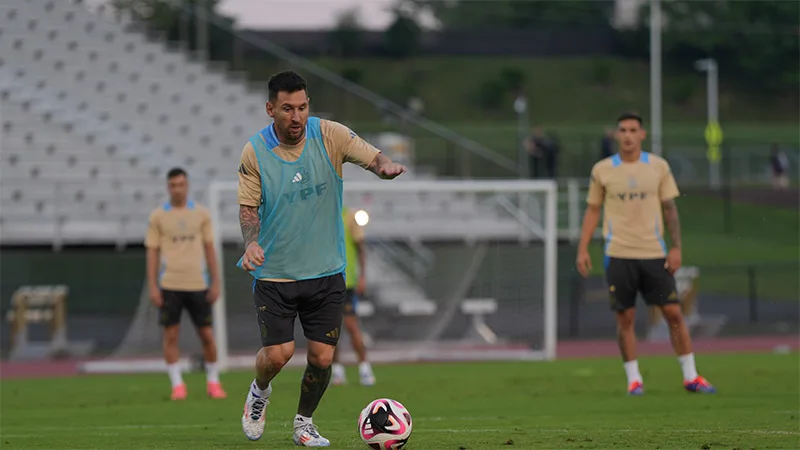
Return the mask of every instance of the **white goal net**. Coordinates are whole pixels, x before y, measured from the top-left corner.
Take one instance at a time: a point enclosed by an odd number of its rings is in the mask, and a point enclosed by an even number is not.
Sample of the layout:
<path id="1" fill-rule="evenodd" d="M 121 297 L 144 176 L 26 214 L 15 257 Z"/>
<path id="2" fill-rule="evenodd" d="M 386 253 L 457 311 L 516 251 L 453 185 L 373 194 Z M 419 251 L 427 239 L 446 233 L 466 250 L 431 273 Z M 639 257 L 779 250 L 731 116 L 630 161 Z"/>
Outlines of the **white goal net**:
<path id="1" fill-rule="evenodd" d="M 369 357 L 373 362 L 452 360 L 535 360 L 555 358 L 557 335 L 557 243 L 558 195 L 556 182 L 548 180 L 468 181 L 405 180 L 345 181 L 344 205 L 369 218 L 364 230 L 367 244 L 366 266 L 367 294 L 358 301 L 357 311 L 367 338 Z M 223 287 L 213 313 L 220 365 L 228 369 L 252 367 L 254 356 L 260 345 L 260 334 L 252 298 L 252 277 L 235 266 L 244 249 L 238 221 L 237 182 L 211 182 L 207 199 L 215 229 L 215 241 Z M 87 370 L 97 372 L 164 370 L 159 356 L 160 336 L 152 307 L 144 296 L 133 325 L 112 359 L 93 363 Z M 199 345 L 189 322 L 185 320 L 180 343 L 185 364 L 200 357 Z M 294 328 L 298 351 L 290 364 L 305 364 L 304 349 L 306 344 L 299 321 Z M 343 363 L 354 360 L 346 331 L 340 339 Z M 135 363 L 122 360 L 137 357 Z"/>

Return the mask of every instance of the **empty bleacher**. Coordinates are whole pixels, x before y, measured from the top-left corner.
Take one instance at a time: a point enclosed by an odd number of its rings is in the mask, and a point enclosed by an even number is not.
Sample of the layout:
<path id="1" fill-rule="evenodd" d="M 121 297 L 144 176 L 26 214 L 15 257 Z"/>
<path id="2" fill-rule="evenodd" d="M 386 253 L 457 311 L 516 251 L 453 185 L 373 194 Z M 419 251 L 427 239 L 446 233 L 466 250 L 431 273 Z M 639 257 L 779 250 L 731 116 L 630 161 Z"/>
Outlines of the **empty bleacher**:
<path id="1" fill-rule="evenodd" d="M 233 177 L 243 143 L 252 131 L 264 126 L 263 94 L 251 93 L 244 84 L 207 70 L 205 66 L 146 38 L 102 16 L 87 11 L 79 0 L 4 0 L 0 2 L 0 161 L 0 181 L 4 241 L 51 241 L 55 228 L 61 228 L 62 239 L 83 240 L 86 236 L 77 224 L 94 230 L 107 229 L 105 233 L 87 233 L 99 240 L 116 233 L 128 221 L 145 219 L 149 211 L 164 199 L 163 177 L 169 168 L 178 164 L 190 172 L 194 197 L 203 202 L 209 179 Z"/>
<path id="2" fill-rule="evenodd" d="M 3 240 L 16 239 L 30 230 L 23 223 L 33 215 L 37 223 L 50 222 L 49 230 L 60 224 L 96 222 L 89 228 L 109 228 L 102 236 L 118 234 L 121 223 L 140 220 L 163 198 L 163 176 L 171 166 L 183 166 L 190 174 L 193 198 L 204 202 L 209 180 L 234 178 L 241 147 L 253 131 L 262 128 L 268 120 L 263 111 L 265 92 L 251 92 L 246 85 L 147 38 L 104 15 L 88 11 L 80 0 L 0 0 L 0 83 L 1 131 L 0 188 L 12 194 L 2 196 Z M 402 220 L 422 222 L 421 233 L 457 235 L 468 228 L 477 227 L 502 236 L 520 233 L 520 225 L 497 214 L 495 207 L 481 207 L 475 198 L 442 194 L 408 196 L 384 193 L 365 203 L 362 196 L 351 196 L 347 201 L 369 210 L 385 232 L 395 236 L 402 233 Z M 356 167 L 347 167 L 346 178 L 372 177 Z M 238 206 L 228 198 L 221 212 L 234 215 Z M 83 186 L 78 194 L 70 191 L 75 182 Z M 138 234 L 117 238 L 138 241 Z M 71 233 L 62 233 L 62 239 L 73 239 Z M 73 237 L 82 240 L 85 232 Z M 444 220 L 453 226 L 441 226 Z"/>

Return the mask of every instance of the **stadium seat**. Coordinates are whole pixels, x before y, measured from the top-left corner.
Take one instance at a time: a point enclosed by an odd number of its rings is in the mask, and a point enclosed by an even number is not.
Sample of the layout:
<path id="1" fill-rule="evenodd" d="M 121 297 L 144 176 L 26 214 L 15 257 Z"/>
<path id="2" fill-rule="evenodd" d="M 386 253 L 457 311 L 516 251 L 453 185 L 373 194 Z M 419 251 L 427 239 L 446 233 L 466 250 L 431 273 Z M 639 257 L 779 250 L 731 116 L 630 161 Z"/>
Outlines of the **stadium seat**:
<path id="1" fill-rule="evenodd" d="M 476 337 L 490 344 L 497 344 L 497 337 L 493 330 L 486 324 L 484 317 L 487 315 L 496 313 L 498 308 L 497 301 L 492 298 L 474 298 L 463 300 L 460 305 L 461 312 L 471 318 L 471 326 L 468 330 L 464 339 L 470 341 L 475 339 Z"/>
<path id="2" fill-rule="evenodd" d="M 263 126 L 263 98 L 250 92 L 243 83 L 228 78 L 136 32 L 126 31 L 125 25 L 86 10 L 82 2 L 71 0 L 33 0 L 17 2 L 0 12 L 0 99 L 4 111 L 2 127 L 4 185 L 34 180 L 53 191 L 59 182 L 89 180 L 99 183 L 96 191 L 106 199 L 98 202 L 70 202 L 76 208 L 64 212 L 68 217 L 91 213 L 112 229 L 114 220 L 101 217 L 124 213 L 126 209 L 143 210 L 145 214 L 164 200 L 164 185 L 160 181 L 170 167 L 180 165 L 190 170 L 193 190 L 197 198 L 202 198 L 209 179 L 234 176 L 238 155 L 248 133 Z M 99 187 L 119 178 L 129 179 L 130 202 L 114 201 L 115 191 Z M 17 205 L 10 210 L 34 216 L 47 209 Z M 0 206 L 6 214 L 9 199 L 4 197 Z"/>

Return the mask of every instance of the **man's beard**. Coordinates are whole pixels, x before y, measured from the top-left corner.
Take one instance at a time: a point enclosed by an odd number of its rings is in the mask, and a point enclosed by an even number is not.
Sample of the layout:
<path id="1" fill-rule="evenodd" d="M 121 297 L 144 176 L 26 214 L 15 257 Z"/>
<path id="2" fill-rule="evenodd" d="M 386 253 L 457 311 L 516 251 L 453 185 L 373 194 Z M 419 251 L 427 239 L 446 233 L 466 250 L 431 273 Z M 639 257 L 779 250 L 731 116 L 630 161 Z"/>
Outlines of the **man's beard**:
<path id="1" fill-rule="evenodd" d="M 304 136 L 305 130 L 301 125 L 299 132 L 295 135 L 295 131 L 291 129 L 292 124 L 291 126 L 285 128 L 285 129 L 281 130 L 284 138 L 288 141 L 290 141 L 286 143 L 296 143 L 302 140 Z"/>

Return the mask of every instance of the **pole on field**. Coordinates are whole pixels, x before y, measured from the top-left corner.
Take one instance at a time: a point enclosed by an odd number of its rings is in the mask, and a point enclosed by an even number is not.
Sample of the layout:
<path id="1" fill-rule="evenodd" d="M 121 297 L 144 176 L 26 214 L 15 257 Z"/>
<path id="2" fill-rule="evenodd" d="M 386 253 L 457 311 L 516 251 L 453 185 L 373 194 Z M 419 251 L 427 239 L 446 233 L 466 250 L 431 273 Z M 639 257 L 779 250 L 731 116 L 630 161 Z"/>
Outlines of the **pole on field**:
<path id="1" fill-rule="evenodd" d="M 662 84 L 661 53 L 661 32 L 662 24 L 660 0 L 651 0 L 650 17 L 650 76 L 651 86 L 650 90 L 651 98 L 651 119 L 652 123 L 651 128 L 651 150 L 655 155 L 662 155 Z"/>
<path id="2" fill-rule="evenodd" d="M 528 163 L 529 159 L 525 147 L 525 141 L 528 131 L 528 110 L 527 99 L 520 93 L 514 101 L 514 109 L 517 116 L 518 155 L 519 177 L 522 178 L 527 178 L 530 168 Z"/>
<path id="3" fill-rule="evenodd" d="M 720 164 L 721 156 L 722 132 L 719 122 L 718 99 L 718 65 L 714 59 L 703 59 L 695 62 L 695 68 L 699 71 L 707 73 L 707 126 L 705 132 L 705 138 L 708 146 L 707 157 L 709 165 L 709 183 L 711 188 L 716 190 L 720 188 L 721 183 Z"/>

